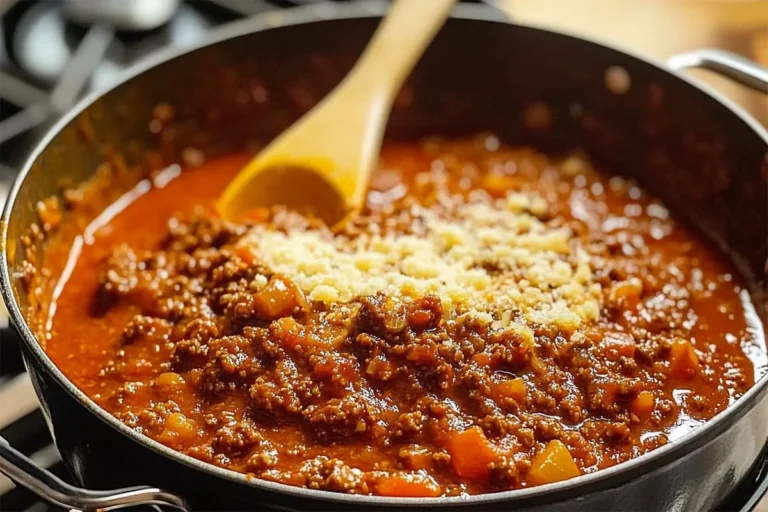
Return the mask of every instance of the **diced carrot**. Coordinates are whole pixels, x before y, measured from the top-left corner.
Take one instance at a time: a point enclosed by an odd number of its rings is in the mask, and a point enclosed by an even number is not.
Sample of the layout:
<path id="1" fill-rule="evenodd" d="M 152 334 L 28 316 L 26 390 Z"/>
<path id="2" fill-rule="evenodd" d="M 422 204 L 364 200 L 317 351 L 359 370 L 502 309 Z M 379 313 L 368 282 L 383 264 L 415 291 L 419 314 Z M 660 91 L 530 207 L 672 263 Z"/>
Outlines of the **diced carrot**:
<path id="1" fill-rule="evenodd" d="M 409 346 L 405 356 L 407 360 L 422 364 L 436 364 L 438 360 L 437 346 L 433 343 L 424 343 L 420 344 L 416 344 Z"/>
<path id="2" fill-rule="evenodd" d="M 636 342 L 631 336 L 625 333 L 615 332 L 609 332 L 611 333 L 606 333 L 602 341 L 607 349 L 607 357 L 611 360 L 616 360 L 622 357 L 626 357 L 633 358 L 636 350 Z"/>
<path id="3" fill-rule="evenodd" d="M 636 310 L 642 296 L 643 290 L 643 283 L 637 278 L 632 278 L 615 284 L 610 292 L 609 300 L 623 309 L 630 310 Z"/>
<path id="4" fill-rule="evenodd" d="M 480 352 L 472 356 L 471 360 L 476 364 L 481 367 L 489 367 L 491 362 L 491 358 L 488 354 Z"/>
<path id="5" fill-rule="evenodd" d="M 256 257 L 255 253 L 252 248 L 246 245 L 239 245 L 235 250 L 235 254 L 248 265 L 252 265 L 254 262 Z"/>
<path id="6" fill-rule="evenodd" d="M 539 454 L 533 459 L 532 464 L 528 473 L 528 482 L 534 485 L 541 485 L 559 481 L 575 477 L 581 474 L 579 469 L 565 444 L 559 440 L 552 440 L 547 445 L 544 451 Z"/>
<path id="7" fill-rule="evenodd" d="M 270 325 L 270 334 L 276 339 L 280 341 L 287 346 L 292 348 L 306 342 L 306 335 L 303 326 L 297 322 L 293 317 L 284 317 L 274 321 Z"/>
<path id="8" fill-rule="evenodd" d="M 652 392 L 648 391 L 641 391 L 630 403 L 630 411 L 642 418 L 648 417 L 653 411 L 655 404 L 655 398 Z"/>
<path id="9" fill-rule="evenodd" d="M 178 448 L 184 446 L 198 438 L 199 434 L 197 427 L 194 421 L 190 419 L 183 414 L 178 412 L 171 414 L 165 419 L 164 430 L 159 437 L 161 442 L 169 444 L 173 447 Z"/>
<path id="10" fill-rule="evenodd" d="M 185 383 L 184 379 L 179 374 L 172 372 L 166 372 L 159 375 L 155 378 L 154 384 L 161 392 L 167 396 L 172 395 L 184 387 Z"/>
<path id="11" fill-rule="evenodd" d="M 498 399 L 511 398 L 518 402 L 523 401 L 527 395 L 527 391 L 525 383 L 522 378 L 513 378 L 502 381 L 495 386 L 495 392 L 499 395 Z"/>
<path id="12" fill-rule="evenodd" d="M 691 378 L 698 372 L 698 357 L 690 341 L 684 340 L 676 340 L 672 345 L 670 351 L 670 368 L 673 374 L 680 378 Z"/>
<path id="13" fill-rule="evenodd" d="M 349 381 L 353 379 L 357 376 L 357 371 L 351 362 L 343 356 L 337 353 L 333 355 L 326 355 L 331 353 L 326 353 L 325 357 L 320 356 L 320 360 L 316 363 L 313 369 L 315 375 L 322 379 L 331 379 L 335 376 L 341 377 Z"/>
<path id="14" fill-rule="evenodd" d="M 482 180 L 482 187 L 489 193 L 496 196 L 504 196 L 509 190 L 514 188 L 516 184 L 516 180 L 509 176 L 492 172 L 485 175 Z"/>
<path id="15" fill-rule="evenodd" d="M 408 321 L 412 328 L 419 331 L 427 329 L 430 325 L 432 321 L 432 315 L 430 311 L 420 310 L 416 310 L 408 313 Z"/>
<path id="16" fill-rule="evenodd" d="M 376 486 L 379 494 L 383 496 L 408 497 L 436 497 L 442 494 L 441 488 L 433 478 L 429 476 L 418 474 L 407 474 L 403 473 L 380 478 Z"/>
<path id="17" fill-rule="evenodd" d="M 321 360 L 314 365 L 314 374 L 323 379 L 328 379 L 332 377 L 337 369 L 337 362 L 333 358 L 329 357 Z"/>
<path id="18" fill-rule="evenodd" d="M 406 467 L 413 470 L 428 470 L 433 467 L 433 454 L 428 450 L 421 452 L 417 452 L 411 451 L 405 456 L 404 461 Z"/>
<path id="19" fill-rule="evenodd" d="M 303 300 L 303 294 L 293 282 L 281 277 L 272 277 L 265 287 L 260 291 L 254 295 L 255 305 L 259 313 L 270 319 L 278 318 L 290 314 Z"/>
<path id="20" fill-rule="evenodd" d="M 472 480 L 485 480 L 488 476 L 488 465 L 498 459 L 498 454 L 493 446 L 487 438 L 480 427 L 476 426 L 459 433 L 455 433 L 451 437 L 448 450 L 450 455 L 453 468 L 460 477 Z"/>

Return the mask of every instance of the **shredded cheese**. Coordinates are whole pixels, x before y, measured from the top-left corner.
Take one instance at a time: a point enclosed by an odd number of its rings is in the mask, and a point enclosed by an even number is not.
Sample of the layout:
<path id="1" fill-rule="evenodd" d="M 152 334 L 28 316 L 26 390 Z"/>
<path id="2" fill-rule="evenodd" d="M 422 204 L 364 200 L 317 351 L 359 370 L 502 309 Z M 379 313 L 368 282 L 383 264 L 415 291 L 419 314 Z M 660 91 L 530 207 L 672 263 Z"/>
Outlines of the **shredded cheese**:
<path id="1" fill-rule="evenodd" d="M 600 310 L 601 286 L 593 281 L 587 254 L 573 242 L 567 229 L 550 227 L 536 216 L 547 212 L 547 204 L 541 199 L 514 193 L 501 200 L 458 204 L 448 215 L 418 206 L 410 209 L 415 221 L 424 228 L 417 234 L 381 234 L 378 229 L 368 233 L 330 236 L 327 231 L 312 230 L 276 231 L 258 225 L 238 243 L 247 245 L 255 252 L 260 263 L 272 272 L 287 275 L 305 292 L 310 300 L 328 304 L 349 302 L 359 297 L 383 292 L 396 299 L 406 300 L 434 294 L 441 298 L 444 309 L 454 314 L 481 315 L 496 326 L 518 325 L 511 321 L 513 317 L 531 324 L 552 325 L 564 331 L 573 331 L 584 323 L 597 319 Z"/>

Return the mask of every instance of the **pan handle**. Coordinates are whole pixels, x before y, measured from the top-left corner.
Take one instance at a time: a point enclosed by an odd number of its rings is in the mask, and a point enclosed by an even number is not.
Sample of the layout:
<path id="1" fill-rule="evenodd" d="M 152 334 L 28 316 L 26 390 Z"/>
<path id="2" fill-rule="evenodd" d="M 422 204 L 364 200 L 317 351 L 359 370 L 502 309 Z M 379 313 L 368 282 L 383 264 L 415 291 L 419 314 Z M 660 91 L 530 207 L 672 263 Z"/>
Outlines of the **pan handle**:
<path id="1" fill-rule="evenodd" d="M 672 70 L 679 71 L 690 68 L 704 68 L 721 74 L 737 82 L 761 92 L 768 93 L 768 69 L 742 56 L 725 50 L 715 49 L 700 49 L 673 56 L 667 60 L 667 64 Z"/>
<path id="2" fill-rule="evenodd" d="M 79 488 L 68 484 L 46 470 L 40 467 L 10 445 L 4 438 L 0 437 L 0 471 L 16 483 L 25 487 L 52 505 L 73 511 L 115 510 L 130 506 L 149 505 L 165 506 L 182 511 L 190 511 L 190 507 L 182 498 L 159 489 L 146 486 L 131 487 L 109 491 L 96 491 Z"/>

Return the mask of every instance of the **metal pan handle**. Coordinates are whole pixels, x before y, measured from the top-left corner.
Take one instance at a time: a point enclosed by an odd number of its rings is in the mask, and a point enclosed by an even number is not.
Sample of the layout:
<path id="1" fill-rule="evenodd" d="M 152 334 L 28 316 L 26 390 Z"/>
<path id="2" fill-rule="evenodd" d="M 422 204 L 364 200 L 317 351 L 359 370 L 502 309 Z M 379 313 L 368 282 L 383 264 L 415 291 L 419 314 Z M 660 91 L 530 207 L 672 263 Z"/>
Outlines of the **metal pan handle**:
<path id="1" fill-rule="evenodd" d="M 768 69 L 742 56 L 725 50 L 715 49 L 700 49 L 676 55 L 667 60 L 668 67 L 675 71 L 680 71 L 690 68 L 703 68 L 719 73 L 737 82 L 761 92 L 768 93 Z"/>
<path id="2" fill-rule="evenodd" d="M 0 437 L 0 471 L 16 483 L 25 487 L 49 503 L 67 510 L 86 511 L 105 510 L 115 510 L 131 506 L 150 505 L 164 506 L 183 511 L 191 510 L 185 500 L 171 493 L 155 488 L 143 486 L 105 491 L 96 491 L 79 488 L 68 484 L 46 470 L 35 465 L 32 461 L 12 447 L 4 438 Z"/>

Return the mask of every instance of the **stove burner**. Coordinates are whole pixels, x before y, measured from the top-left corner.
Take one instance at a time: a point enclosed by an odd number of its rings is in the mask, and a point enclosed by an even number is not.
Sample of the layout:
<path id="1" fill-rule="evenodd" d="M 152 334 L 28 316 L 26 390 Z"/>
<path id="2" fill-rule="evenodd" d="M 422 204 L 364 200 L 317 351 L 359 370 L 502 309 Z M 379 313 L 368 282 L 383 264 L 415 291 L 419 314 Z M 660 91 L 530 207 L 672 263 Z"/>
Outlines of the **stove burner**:
<path id="1" fill-rule="evenodd" d="M 0 6 L 0 165 L 16 168 L 39 136 L 62 114 L 68 110 L 87 92 L 107 88 L 114 84 L 122 71 L 155 50 L 169 46 L 182 46 L 194 44 L 213 26 L 242 17 L 241 13 L 201 0 L 183 3 L 179 0 L 99 0 L 67 0 L 63 2 L 5 0 Z M 286 2 L 272 2 L 265 0 L 238 0 L 238 3 L 260 6 L 262 11 L 286 6 Z"/>

